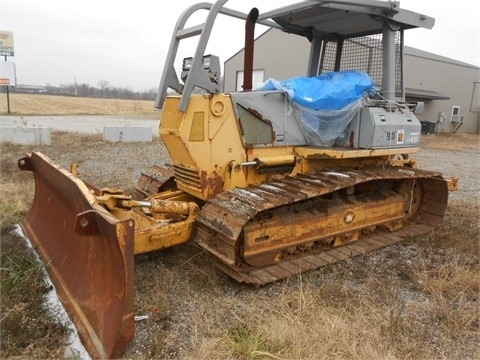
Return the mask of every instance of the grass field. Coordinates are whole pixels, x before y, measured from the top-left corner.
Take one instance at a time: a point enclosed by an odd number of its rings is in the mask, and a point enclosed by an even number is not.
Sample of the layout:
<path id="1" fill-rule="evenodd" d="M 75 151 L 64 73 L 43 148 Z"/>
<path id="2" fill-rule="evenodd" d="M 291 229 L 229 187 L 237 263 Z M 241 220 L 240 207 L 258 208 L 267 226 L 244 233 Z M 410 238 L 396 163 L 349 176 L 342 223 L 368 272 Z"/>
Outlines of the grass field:
<path id="1" fill-rule="evenodd" d="M 93 98 L 85 98 L 36 94 L 28 94 L 12 93 L 10 96 L 10 115 L 156 115 L 153 101 L 137 100 L 111 99 Z M 7 97 L 5 93 L 0 93 L 0 114 L 4 115 L 8 114 Z"/>
<path id="2" fill-rule="evenodd" d="M 135 315 L 149 315 L 147 320 L 137 323 L 136 338 L 125 354 L 124 359 L 260 359 L 305 360 L 328 359 L 400 359 L 453 360 L 476 359 L 480 351 L 480 323 L 479 206 L 475 178 L 478 174 L 479 137 L 473 133 L 424 137 L 422 144 L 449 175 L 463 174 L 459 184 L 468 190 L 465 184 L 474 184 L 470 193 L 463 191 L 450 202 L 443 222 L 434 231 L 382 250 L 344 261 L 267 286 L 255 288 L 236 283 L 213 267 L 210 259 L 192 243 L 135 258 Z M 0 144 L 1 271 L 1 315 L 0 358 L 31 359 L 56 359 L 64 357 L 68 333 L 42 306 L 43 296 L 49 289 L 42 279 L 42 266 L 11 230 L 25 215 L 31 205 L 34 189 L 31 173 L 19 171 L 16 162 L 26 152 L 31 151 L 33 147 L 8 144 Z M 81 174 L 99 181 L 117 182 L 116 186 L 131 186 L 131 162 L 140 167 L 158 154 L 159 140 L 147 144 L 105 143 L 100 135 L 84 135 L 65 133 L 52 133 L 52 145 L 41 147 L 41 151 L 52 157 L 68 155 L 81 160 Z M 52 99 L 51 108 L 69 106 L 61 111 L 66 113 L 78 105 L 59 103 L 71 99 L 30 94 L 23 99 L 41 101 Z M 101 170 L 112 159 L 120 163 L 115 173 L 86 172 L 88 163 L 96 164 Z M 138 154 L 126 164 L 121 155 L 126 153 Z M 118 101 L 118 109 L 128 108 L 132 103 L 128 102 Z M 83 105 L 90 100 L 73 99 Z"/>

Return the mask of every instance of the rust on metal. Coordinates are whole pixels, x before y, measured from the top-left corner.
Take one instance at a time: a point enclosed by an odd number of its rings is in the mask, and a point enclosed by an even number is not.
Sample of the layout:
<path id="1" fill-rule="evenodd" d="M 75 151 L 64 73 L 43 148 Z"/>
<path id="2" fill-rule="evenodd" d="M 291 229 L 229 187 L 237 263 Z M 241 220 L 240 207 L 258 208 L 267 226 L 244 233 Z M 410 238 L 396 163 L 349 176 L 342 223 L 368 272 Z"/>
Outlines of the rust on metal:
<path id="1" fill-rule="evenodd" d="M 131 219 L 120 221 L 104 209 L 96 204 L 89 188 L 84 183 L 40 153 L 35 152 L 19 160 L 19 167 L 23 170 L 33 171 L 35 180 L 35 195 L 32 206 L 26 217 L 20 224 L 24 232 L 43 260 L 61 301 L 75 324 L 84 345 L 92 358 L 110 358 L 121 355 L 133 338 L 135 329 L 133 309 L 134 224 Z"/>
<path id="2" fill-rule="evenodd" d="M 449 191 L 457 191 L 458 189 L 458 177 L 446 177 L 444 178 L 447 183 Z"/>
<path id="3" fill-rule="evenodd" d="M 218 194 L 222 192 L 224 187 L 224 181 L 223 177 L 219 176 L 217 172 L 213 172 L 210 174 L 204 170 L 200 170 L 200 181 L 203 194 L 204 192 L 205 199 L 209 199 Z"/>
<path id="4" fill-rule="evenodd" d="M 182 214 L 187 215 L 189 212 L 189 204 L 183 201 L 177 201 L 157 199 L 151 199 L 151 211 L 161 213 Z"/>
<path id="5" fill-rule="evenodd" d="M 198 244 L 215 255 L 221 268 L 237 280 L 259 285 L 274 281 L 348 257 L 357 255 L 400 241 L 408 236 L 421 234 L 430 230 L 441 221 L 447 205 L 448 193 L 447 182 L 439 173 L 416 169 L 387 166 L 383 168 L 349 169 L 328 170 L 290 176 L 256 186 L 232 189 L 217 195 L 205 204 L 197 220 Z"/>

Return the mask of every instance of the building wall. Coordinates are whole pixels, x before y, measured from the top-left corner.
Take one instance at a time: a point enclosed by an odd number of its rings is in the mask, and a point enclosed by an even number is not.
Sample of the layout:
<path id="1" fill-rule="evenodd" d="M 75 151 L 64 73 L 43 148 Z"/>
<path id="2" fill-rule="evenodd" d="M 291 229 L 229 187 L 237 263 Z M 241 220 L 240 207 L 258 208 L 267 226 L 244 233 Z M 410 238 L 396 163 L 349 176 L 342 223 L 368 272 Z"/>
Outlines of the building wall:
<path id="1" fill-rule="evenodd" d="M 433 90 L 449 97 L 449 100 L 427 100 L 417 99 L 425 102 L 425 110 L 424 114 L 418 115 L 418 119 L 427 121 L 438 122 L 440 113 L 444 113 L 446 117 L 445 122 L 437 124 L 439 132 L 450 132 L 454 130 L 457 124 L 451 122 L 452 106 L 460 106 L 460 115 L 464 116 L 464 124 L 459 128 L 458 132 L 479 132 L 479 113 L 480 93 L 478 89 L 474 95 L 475 83 L 480 83 L 480 68 L 471 65 L 458 62 L 454 60 L 427 53 L 417 49 L 409 48 L 405 48 L 405 81 L 406 87 L 425 90 Z"/>
<path id="2" fill-rule="evenodd" d="M 422 101 L 426 104 L 424 113 L 417 115 L 419 120 L 438 122 L 440 113 L 445 113 L 446 119 L 443 123 L 437 123 L 437 130 L 441 132 L 453 132 L 458 124 L 450 122 L 453 106 L 460 106 L 460 115 L 464 115 L 464 122 L 457 132 L 480 132 L 480 68 L 472 65 L 467 64 L 409 47 L 405 47 L 404 67 L 404 83 L 406 88 L 434 91 L 450 98 L 446 100 L 431 100 L 420 98 L 407 98 L 407 101 Z M 296 76 L 304 76 L 307 68 L 309 49 L 309 43 L 307 39 L 273 29 L 263 34 L 255 40 L 254 61 L 254 70 L 264 70 L 264 81 L 269 78 L 286 79 Z M 225 62 L 224 71 L 224 87 L 226 92 L 235 91 L 236 87 L 237 72 L 243 70 L 243 49 Z M 285 44 L 280 47 L 276 44 Z"/>
<path id="3" fill-rule="evenodd" d="M 263 34 L 255 40 L 254 58 L 254 62 L 253 66 L 254 70 L 264 70 L 264 81 L 270 78 L 280 79 L 284 79 L 296 76 L 302 76 L 306 75 L 309 51 L 309 43 L 307 39 L 294 35 L 289 34 L 273 29 Z M 244 69 L 244 52 L 243 49 L 224 63 L 224 88 L 226 92 L 235 91 L 236 87 L 237 72 Z M 276 45 L 284 43 L 286 47 Z"/>

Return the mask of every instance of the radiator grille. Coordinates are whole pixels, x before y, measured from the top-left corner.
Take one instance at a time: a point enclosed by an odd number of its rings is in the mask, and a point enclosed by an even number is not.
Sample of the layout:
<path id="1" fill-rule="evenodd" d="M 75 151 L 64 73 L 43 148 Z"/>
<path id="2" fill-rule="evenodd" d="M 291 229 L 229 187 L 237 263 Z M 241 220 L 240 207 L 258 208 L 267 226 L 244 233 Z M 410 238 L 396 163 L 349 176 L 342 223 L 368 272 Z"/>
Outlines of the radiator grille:
<path id="1" fill-rule="evenodd" d="M 186 187 L 192 188 L 197 191 L 201 192 L 202 190 L 200 178 L 198 173 L 196 169 L 192 169 L 178 164 L 174 164 L 174 170 L 177 183 Z"/>

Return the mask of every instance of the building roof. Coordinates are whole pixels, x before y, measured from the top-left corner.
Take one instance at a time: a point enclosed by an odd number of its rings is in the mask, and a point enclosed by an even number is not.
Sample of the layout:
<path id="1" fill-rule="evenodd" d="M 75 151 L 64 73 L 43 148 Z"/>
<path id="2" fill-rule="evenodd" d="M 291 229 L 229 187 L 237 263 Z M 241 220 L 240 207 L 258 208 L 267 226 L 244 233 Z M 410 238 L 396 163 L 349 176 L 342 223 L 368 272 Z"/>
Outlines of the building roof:
<path id="1" fill-rule="evenodd" d="M 451 98 L 448 96 L 432 90 L 417 89 L 409 88 L 405 88 L 405 96 L 407 97 L 411 97 L 428 100 L 448 100 Z"/>
<path id="2" fill-rule="evenodd" d="M 472 68 L 479 69 L 480 71 L 480 67 L 472 64 L 470 64 L 463 62 L 450 58 L 426 51 L 408 46 L 404 46 L 404 53 L 407 55 L 415 56 L 438 61 L 454 64 L 461 66 L 471 67 Z"/>

